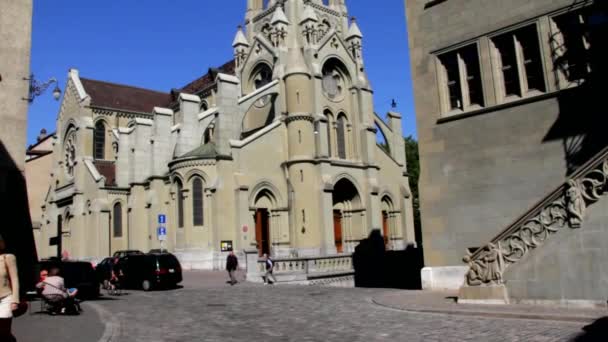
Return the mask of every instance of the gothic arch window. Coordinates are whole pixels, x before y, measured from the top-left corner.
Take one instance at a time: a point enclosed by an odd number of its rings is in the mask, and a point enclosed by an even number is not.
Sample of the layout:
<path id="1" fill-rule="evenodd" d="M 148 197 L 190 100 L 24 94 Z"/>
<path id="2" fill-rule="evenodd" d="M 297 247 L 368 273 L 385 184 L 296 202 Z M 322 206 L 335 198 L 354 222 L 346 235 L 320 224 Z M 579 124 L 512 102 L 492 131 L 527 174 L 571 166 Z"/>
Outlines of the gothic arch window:
<path id="1" fill-rule="evenodd" d="M 203 182 L 200 177 L 195 177 L 192 182 L 192 194 L 193 216 L 193 226 L 203 226 L 204 222 L 204 214 L 203 212 L 204 208 L 203 203 L 204 205 L 203 198 L 204 194 L 203 193 Z"/>
<path id="2" fill-rule="evenodd" d="M 180 180 L 176 180 L 176 189 L 177 221 L 179 229 L 184 227 L 184 215 L 183 186 Z"/>
<path id="3" fill-rule="evenodd" d="M 327 131 L 328 151 L 328 156 L 331 157 L 333 156 L 333 142 L 332 144 L 333 139 L 333 135 L 334 119 L 333 115 L 330 110 L 325 110 L 325 112 L 324 113 L 327 119 Z"/>
<path id="4" fill-rule="evenodd" d="M 66 173 L 70 177 L 74 177 L 74 171 L 76 163 L 76 134 L 74 129 L 72 129 L 67 132 L 64 142 L 64 164 Z"/>
<path id="5" fill-rule="evenodd" d="M 346 138 L 347 134 L 346 129 L 347 131 L 347 124 L 348 122 L 345 114 L 341 113 L 338 117 L 337 122 L 337 128 L 336 132 L 337 138 L 337 151 L 339 159 L 347 159 L 347 143 Z"/>
<path id="6" fill-rule="evenodd" d="M 208 105 L 207 101 L 201 101 L 200 107 L 200 111 L 203 112 L 207 111 L 209 109 L 209 105 Z"/>
<path id="7" fill-rule="evenodd" d="M 267 63 L 261 63 L 256 66 L 251 74 L 250 82 L 250 88 L 252 92 L 263 87 L 267 85 L 272 82 L 273 78 L 273 73 L 272 69 Z M 255 103 L 255 106 L 259 108 L 265 107 L 267 105 L 271 102 L 271 94 L 262 98 Z"/>
<path id="8" fill-rule="evenodd" d="M 123 236 L 123 231 L 122 204 L 119 202 L 114 205 L 113 210 L 113 234 L 115 238 L 119 238 Z"/>
<path id="9" fill-rule="evenodd" d="M 331 58 L 323 65 L 322 72 L 322 86 L 323 94 L 330 100 L 334 102 L 340 102 L 344 100 L 347 92 L 348 84 L 350 78 L 346 68 L 342 62 L 335 58 Z"/>
<path id="10" fill-rule="evenodd" d="M 105 159 L 105 136 L 106 130 L 105 123 L 101 120 L 95 124 L 93 142 L 94 154 L 94 158 L 101 160 Z"/>

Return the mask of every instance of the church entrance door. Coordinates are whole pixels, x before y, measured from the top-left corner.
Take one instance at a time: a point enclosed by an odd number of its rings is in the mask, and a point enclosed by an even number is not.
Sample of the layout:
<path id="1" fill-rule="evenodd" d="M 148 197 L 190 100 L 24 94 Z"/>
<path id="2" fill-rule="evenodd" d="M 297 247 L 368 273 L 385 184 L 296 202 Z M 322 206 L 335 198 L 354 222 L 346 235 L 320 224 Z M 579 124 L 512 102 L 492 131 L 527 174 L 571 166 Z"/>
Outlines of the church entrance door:
<path id="1" fill-rule="evenodd" d="M 269 217 L 269 213 L 268 209 L 258 209 L 255 214 L 256 224 L 256 240 L 259 253 L 260 257 L 261 255 L 266 254 L 270 255 Z"/>
<path id="2" fill-rule="evenodd" d="M 342 213 L 338 210 L 334 210 L 334 237 L 336 249 L 338 253 L 342 253 L 343 251 L 342 227 Z"/>

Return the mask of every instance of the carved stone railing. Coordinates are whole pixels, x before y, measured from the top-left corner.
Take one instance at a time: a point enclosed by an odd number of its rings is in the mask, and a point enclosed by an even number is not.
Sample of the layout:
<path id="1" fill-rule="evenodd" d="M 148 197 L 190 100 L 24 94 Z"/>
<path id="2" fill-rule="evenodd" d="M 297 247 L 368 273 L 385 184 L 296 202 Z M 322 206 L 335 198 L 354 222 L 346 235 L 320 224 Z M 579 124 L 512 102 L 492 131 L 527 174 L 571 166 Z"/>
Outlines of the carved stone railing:
<path id="1" fill-rule="evenodd" d="M 281 258 L 273 259 L 274 265 L 273 274 L 279 282 L 296 284 L 331 283 L 333 279 L 339 280 L 343 278 L 353 279 L 354 271 L 351 255 L 337 255 L 335 256 L 312 257 L 306 258 Z M 254 256 L 247 256 L 248 265 L 247 276 L 248 281 L 257 282 L 261 282 L 266 270 L 265 261 L 257 258 L 257 254 Z M 255 263 L 255 267 L 249 268 L 250 263 Z M 320 279 L 326 279 L 323 282 L 315 281 Z"/>
<path id="2" fill-rule="evenodd" d="M 557 233 L 566 226 L 573 229 L 580 228 L 587 208 L 599 200 L 602 196 L 608 192 L 608 148 L 605 148 L 581 167 L 562 185 L 543 199 L 494 238 L 487 245 L 464 257 L 464 261 L 470 266 L 466 275 L 465 286 L 475 287 L 480 286 L 499 286 L 504 284 L 503 275 L 506 269 L 520 260 L 531 251 L 542 246 L 549 237 Z"/>

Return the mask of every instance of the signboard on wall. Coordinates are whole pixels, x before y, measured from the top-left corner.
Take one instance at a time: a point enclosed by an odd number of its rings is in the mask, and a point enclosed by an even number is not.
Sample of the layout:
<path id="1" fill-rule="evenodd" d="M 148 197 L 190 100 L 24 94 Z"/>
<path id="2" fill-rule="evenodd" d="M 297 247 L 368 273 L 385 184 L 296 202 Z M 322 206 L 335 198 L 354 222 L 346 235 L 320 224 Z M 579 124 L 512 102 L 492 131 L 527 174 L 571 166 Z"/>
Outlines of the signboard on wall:
<path id="1" fill-rule="evenodd" d="M 228 240 L 224 241 L 221 241 L 221 251 L 224 252 L 229 252 L 233 251 L 233 242 Z"/>

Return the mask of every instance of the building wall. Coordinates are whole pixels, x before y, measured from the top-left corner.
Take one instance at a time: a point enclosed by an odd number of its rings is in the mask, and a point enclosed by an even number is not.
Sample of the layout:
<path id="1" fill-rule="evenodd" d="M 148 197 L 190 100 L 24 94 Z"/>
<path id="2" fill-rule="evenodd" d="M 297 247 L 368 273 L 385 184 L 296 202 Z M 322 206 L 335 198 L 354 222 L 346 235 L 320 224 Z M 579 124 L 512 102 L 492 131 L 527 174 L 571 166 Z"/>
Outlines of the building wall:
<path id="1" fill-rule="evenodd" d="M 432 269 L 450 271 L 449 266 L 461 266 L 458 271 L 445 278 L 445 284 L 436 281 L 435 286 L 460 287 L 467 269 L 461 260 L 468 250 L 484 246 L 495 236 L 550 192 L 560 186 L 575 169 L 606 144 L 595 127 L 592 116 L 600 114 L 593 95 L 593 82 L 578 87 L 564 86 L 554 58 L 551 39 L 556 31 L 550 21 L 553 15 L 573 10 L 585 1 L 560 0 L 522 1 L 473 1 L 447 0 L 425 8 L 429 0 L 406 1 L 421 161 L 421 206 L 425 247 L 425 264 Z M 529 260 L 513 266 L 508 275 L 513 298 L 557 298 L 596 299 L 602 296 L 598 291 L 574 291 L 559 272 L 569 273 L 586 279 L 593 276 L 599 282 L 598 274 L 587 269 L 568 272 L 580 262 L 586 264 L 590 259 L 602 263 L 605 257 L 575 244 L 578 248 L 562 255 L 584 255 L 584 261 L 579 258 L 557 257 L 564 249 L 559 246 L 572 246 L 573 239 L 586 239 L 588 232 L 568 231 L 549 244 L 532 253 Z M 527 96 L 511 103 L 501 99 L 497 57 L 494 53 L 492 38 L 528 24 L 535 24 L 538 32 L 545 91 L 541 94 Z M 477 44 L 485 107 L 457 113 L 446 113 L 441 104 L 442 73 L 438 56 L 473 43 Z M 607 217 L 599 210 L 590 211 L 585 227 L 594 232 L 600 228 L 599 223 Z M 547 263 L 552 257 L 565 262 L 549 269 L 541 270 L 542 262 Z"/>
<path id="2" fill-rule="evenodd" d="M 3 123 L 0 127 L 0 141 L 8 153 L 13 163 L 20 171 L 24 173 L 26 142 L 28 102 L 22 99 L 28 97 L 28 81 L 22 80 L 30 76 L 30 68 L 32 17 L 32 1 L 4 0 L 2 4 L 2 10 L 0 14 L 0 30 L 2 37 L 0 44 L 0 117 Z M 4 154 L 0 162 L 2 167 L 11 167 L 11 160 L 5 160 Z"/>

